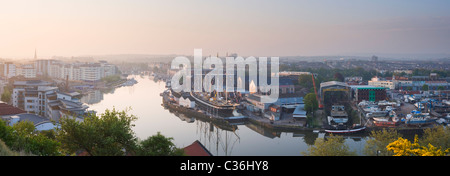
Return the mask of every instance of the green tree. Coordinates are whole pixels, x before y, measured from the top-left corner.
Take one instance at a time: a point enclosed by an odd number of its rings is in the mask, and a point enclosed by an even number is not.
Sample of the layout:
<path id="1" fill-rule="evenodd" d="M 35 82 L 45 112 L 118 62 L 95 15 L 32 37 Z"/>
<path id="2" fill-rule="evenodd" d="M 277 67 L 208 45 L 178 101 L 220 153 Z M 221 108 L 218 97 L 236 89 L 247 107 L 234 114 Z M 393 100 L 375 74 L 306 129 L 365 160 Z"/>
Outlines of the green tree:
<path id="1" fill-rule="evenodd" d="M 306 75 L 306 74 L 304 75 L 300 75 L 298 79 L 298 81 L 299 85 L 305 88 L 309 88 L 313 87 L 312 76 L 310 75 Z"/>
<path id="2" fill-rule="evenodd" d="M 356 153 L 349 150 L 349 146 L 344 143 L 345 142 L 343 137 L 341 136 L 337 136 L 331 135 L 331 136 L 326 139 L 326 140 L 322 138 L 316 139 L 316 140 L 313 146 L 310 146 L 307 150 L 309 151 L 307 152 L 302 152 L 303 155 L 314 156 L 349 156 L 356 155 Z"/>
<path id="3" fill-rule="evenodd" d="M 436 127 L 424 129 L 424 133 L 420 141 L 419 141 L 421 145 L 426 145 L 431 144 L 434 146 L 444 148 L 442 149 L 450 148 L 450 128 L 445 128 L 442 126 L 436 126 Z"/>
<path id="4" fill-rule="evenodd" d="M 7 125 L 6 122 L 0 119 L 0 139 L 8 146 L 12 146 L 12 145 L 14 142 L 15 138 L 14 131 L 13 127 Z"/>
<path id="5" fill-rule="evenodd" d="M 178 149 L 172 141 L 174 139 L 170 137 L 166 137 L 159 132 L 157 134 L 149 137 L 145 140 L 141 142 L 140 143 L 139 148 L 136 153 L 136 155 L 145 156 L 180 156 L 184 154 L 184 153 L 183 149 Z"/>
<path id="6" fill-rule="evenodd" d="M 101 80 L 107 83 L 113 83 L 119 81 L 121 79 L 120 75 L 116 74 L 114 75 L 107 76 L 102 78 Z"/>
<path id="7" fill-rule="evenodd" d="M 1 101 L 8 103 L 11 99 L 11 94 L 9 90 L 5 87 L 4 91 L 1 96 Z"/>
<path id="8" fill-rule="evenodd" d="M 136 145 L 137 138 L 131 128 L 135 125 L 131 123 L 138 118 L 133 115 L 128 115 L 126 110 L 119 112 L 114 109 L 111 111 L 107 109 L 104 113 L 99 116 L 93 114 L 84 118 L 84 121 L 77 121 L 73 118 L 60 118 L 60 124 L 61 126 L 58 131 L 56 137 L 62 144 L 62 148 L 70 154 L 72 154 L 78 151 L 84 151 L 93 156 L 122 156 L 134 152 L 137 146 Z"/>
<path id="9" fill-rule="evenodd" d="M 422 87 L 423 92 L 424 91 L 428 91 L 429 90 L 429 86 L 426 84 L 425 83 Z"/>
<path id="10" fill-rule="evenodd" d="M 19 151 L 35 155 L 44 156 L 51 156 L 60 155 L 60 143 L 53 139 L 48 138 L 40 132 L 35 130 L 35 127 L 33 123 L 29 121 L 21 121 L 15 124 L 11 127 L 6 125 L 7 124 L 0 120 L 0 138 L 10 149 L 15 151 Z"/>
<path id="11" fill-rule="evenodd" d="M 13 127 L 15 134 L 15 140 L 13 145 L 11 148 L 17 151 L 22 151 L 36 155 L 41 156 L 51 156 L 60 155 L 60 144 L 58 141 L 48 138 L 43 134 L 35 130 L 35 127 L 33 123 L 29 121 L 21 121 L 13 125 Z"/>
<path id="12" fill-rule="evenodd" d="M 363 151 L 365 155 L 372 156 L 378 155 L 379 156 L 392 156 L 393 152 L 387 150 L 386 146 L 390 143 L 394 142 L 396 140 L 400 137 L 403 136 L 396 131 L 397 130 L 391 129 L 383 129 L 381 130 L 375 131 L 371 131 L 370 138 L 367 140 Z"/>
<path id="13" fill-rule="evenodd" d="M 318 102 L 316 98 L 316 94 L 314 93 L 308 93 L 304 98 L 305 107 L 304 107 L 306 111 L 310 113 L 316 111 L 318 108 Z"/>

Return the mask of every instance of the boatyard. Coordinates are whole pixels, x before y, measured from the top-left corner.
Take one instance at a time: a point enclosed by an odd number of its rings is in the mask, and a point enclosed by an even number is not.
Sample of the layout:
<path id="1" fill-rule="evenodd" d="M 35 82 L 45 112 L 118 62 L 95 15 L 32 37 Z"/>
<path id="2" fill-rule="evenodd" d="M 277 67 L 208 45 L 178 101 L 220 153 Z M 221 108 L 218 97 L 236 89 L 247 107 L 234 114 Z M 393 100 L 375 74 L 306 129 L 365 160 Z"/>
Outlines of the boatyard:
<path id="1" fill-rule="evenodd" d="M 280 96 L 280 100 L 274 103 L 260 103 L 261 93 L 240 93 L 232 92 L 218 93 L 214 91 L 210 93 L 203 92 L 199 93 L 178 93 L 171 90 L 170 85 L 165 86 L 169 88 L 162 94 L 164 104 L 170 108 L 194 116 L 220 123 L 240 124 L 249 123 L 280 131 L 314 131 L 330 133 L 356 133 L 387 128 L 394 128 L 401 131 L 409 130 L 414 131 L 421 130 L 438 125 L 447 125 L 450 119 L 448 114 L 449 106 L 447 100 L 443 98 L 442 94 L 434 95 L 427 91 L 420 94 L 410 94 L 406 92 L 365 85 L 352 86 L 345 83 L 334 81 L 321 83 L 317 98 L 320 108 L 311 113 L 306 113 L 303 97 L 288 88 L 292 83 L 291 77 L 283 77 L 280 82 L 290 90 Z"/>

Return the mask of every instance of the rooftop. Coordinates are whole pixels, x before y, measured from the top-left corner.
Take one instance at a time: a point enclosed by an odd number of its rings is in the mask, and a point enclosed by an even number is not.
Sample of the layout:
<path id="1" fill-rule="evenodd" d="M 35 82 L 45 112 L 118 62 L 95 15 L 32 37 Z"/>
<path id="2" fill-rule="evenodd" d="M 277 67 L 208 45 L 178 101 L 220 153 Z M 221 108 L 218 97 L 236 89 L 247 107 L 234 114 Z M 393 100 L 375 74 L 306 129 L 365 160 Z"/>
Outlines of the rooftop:
<path id="1" fill-rule="evenodd" d="M 27 112 L 21 109 L 5 103 L 0 103 L 0 116 L 1 116 L 11 115 L 24 113 Z"/>
<path id="2" fill-rule="evenodd" d="M 14 82 L 14 86 L 48 86 L 52 84 L 53 83 L 45 81 L 39 80 L 29 80 L 27 81 L 16 81 Z"/>
<path id="3" fill-rule="evenodd" d="M 343 86 L 346 87 L 348 86 L 346 83 L 337 81 L 330 81 L 326 82 L 320 83 L 320 87 L 337 86 L 335 85 L 339 86 Z"/>
<path id="4" fill-rule="evenodd" d="M 18 114 L 10 117 L 19 117 L 20 119 L 20 121 L 29 121 L 33 122 L 35 126 L 44 122 L 49 122 L 49 120 L 45 118 L 38 115 L 26 113 L 21 113 L 23 114 Z"/>
<path id="5" fill-rule="evenodd" d="M 197 140 L 190 145 L 185 147 L 184 150 L 185 154 L 189 156 L 213 156 L 201 143 L 201 142 Z"/>

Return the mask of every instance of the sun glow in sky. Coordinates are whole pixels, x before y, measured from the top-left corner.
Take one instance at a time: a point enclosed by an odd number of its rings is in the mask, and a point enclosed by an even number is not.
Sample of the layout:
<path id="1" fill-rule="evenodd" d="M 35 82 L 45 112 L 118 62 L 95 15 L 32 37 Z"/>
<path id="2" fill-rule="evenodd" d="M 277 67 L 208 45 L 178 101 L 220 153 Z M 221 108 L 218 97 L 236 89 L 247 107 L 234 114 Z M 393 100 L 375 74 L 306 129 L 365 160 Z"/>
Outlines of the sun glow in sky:
<path id="1" fill-rule="evenodd" d="M 349 0 L 345 1 L 327 0 L 301 1 L 238 0 L 220 1 L 201 1 L 163 0 L 159 1 L 141 0 L 18 0 L 5 1 L 1 0 L 0 5 L 0 58 L 32 58 L 37 47 L 39 57 L 92 55 L 101 54 L 180 54 L 193 55 L 193 48 L 202 48 L 204 55 L 229 52 L 245 56 L 272 56 L 349 55 L 357 53 L 450 53 L 450 0 L 430 0 L 426 1 L 412 0 L 377 0 Z"/>

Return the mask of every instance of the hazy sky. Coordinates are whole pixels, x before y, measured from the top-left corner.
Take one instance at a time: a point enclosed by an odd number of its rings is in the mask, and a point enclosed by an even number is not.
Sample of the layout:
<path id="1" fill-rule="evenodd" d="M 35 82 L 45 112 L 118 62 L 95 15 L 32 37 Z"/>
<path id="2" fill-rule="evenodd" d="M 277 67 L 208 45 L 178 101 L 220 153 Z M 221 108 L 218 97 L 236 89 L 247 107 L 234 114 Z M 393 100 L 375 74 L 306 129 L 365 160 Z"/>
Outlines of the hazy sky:
<path id="1" fill-rule="evenodd" d="M 0 0 L 0 58 L 32 58 L 36 47 L 41 58 L 48 58 L 52 56 L 71 56 L 105 54 L 182 54 L 193 55 L 193 48 L 203 48 L 204 55 L 214 54 L 237 53 L 244 56 L 335 55 L 362 53 L 372 54 L 383 53 L 406 53 L 410 54 L 423 53 L 450 53 L 450 0 L 312 0 L 308 1 L 230 0 L 225 1 L 213 0 L 176 0 L 163 0 L 159 1 L 141 0 L 16 0 L 8 1 Z"/>

